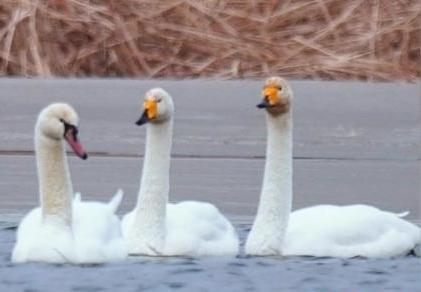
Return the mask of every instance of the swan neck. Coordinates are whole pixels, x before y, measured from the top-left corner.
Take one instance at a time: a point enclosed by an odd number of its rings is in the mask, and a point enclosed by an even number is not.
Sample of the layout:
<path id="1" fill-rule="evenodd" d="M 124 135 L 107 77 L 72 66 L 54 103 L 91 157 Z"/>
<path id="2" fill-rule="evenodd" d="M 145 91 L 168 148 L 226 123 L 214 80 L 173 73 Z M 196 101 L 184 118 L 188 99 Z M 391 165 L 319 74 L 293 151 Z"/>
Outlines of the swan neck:
<path id="1" fill-rule="evenodd" d="M 48 137 L 36 130 L 35 141 L 35 146 L 38 174 L 40 199 L 42 212 L 43 221 L 53 221 L 60 224 L 70 225 L 71 221 L 71 205 L 73 192 L 67 160 L 65 152 L 65 148 L 62 140 L 55 140 Z"/>
<path id="2" fill-rule="evenodd" d="M 169 178 L 173 123 L 172 119 L 164 122 L 155 124 L 151 123 L 147 125 L 145 153 L 136 210 L 135 223 L 136 229 L 146 241 L 148 241 L 158 249 L 163 245 L 165 234 L 166 208 L 169 192 Z"/>
<path id="3" fill-rule="evenodd" d="M 274 199 L 273 196 L 277 197 L 289 195 L 290 191 L 289 185 L 292 180 L 292 120 L 290 112 L 277 117 L 274 117 L 268 114 L 267 117 L 267 141 L 264 177 L 262 188 L 263 203 Z"/>
<path id="4" fill-rule="evenodd" d="M 286 228 L 291 210 L 292 198 L 292 113 L 290 112 L 275 117 L 267 113 L 267 140 L 266 157 L 263 182 L 257 214 L 253 227 L 256 232 L 264 232 L 279 233 L 277 237 L 282 238 Z"/>

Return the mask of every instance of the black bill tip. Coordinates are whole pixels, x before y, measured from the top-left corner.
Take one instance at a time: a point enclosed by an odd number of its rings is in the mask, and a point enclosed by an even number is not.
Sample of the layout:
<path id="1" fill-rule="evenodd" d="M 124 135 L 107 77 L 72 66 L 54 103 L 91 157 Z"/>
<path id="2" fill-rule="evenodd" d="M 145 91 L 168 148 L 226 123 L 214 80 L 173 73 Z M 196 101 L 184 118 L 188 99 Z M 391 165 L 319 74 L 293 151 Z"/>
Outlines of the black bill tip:
<path id="1" fill-rule="evenodd" d="M 87 153 L 84 153 L 84 154 L 80 156 L 81 159 L 86 160 L 87 160 L 88 156 Z"/>
<path id="2" fill-rule="evenodd" d="M 262 102 L 256 105 L 256 107 L 261 109 L 270 107 L 270 104 L 265 100 L 262 101 Z"/>
<path id="3" fill-rule="evenodd" d="M 139 120 L 137 120 L 135 124 L 139 126 L 143 125 L 149 122 L 149 118 L 147 116 L 146 110 L 142 115 Z"/>

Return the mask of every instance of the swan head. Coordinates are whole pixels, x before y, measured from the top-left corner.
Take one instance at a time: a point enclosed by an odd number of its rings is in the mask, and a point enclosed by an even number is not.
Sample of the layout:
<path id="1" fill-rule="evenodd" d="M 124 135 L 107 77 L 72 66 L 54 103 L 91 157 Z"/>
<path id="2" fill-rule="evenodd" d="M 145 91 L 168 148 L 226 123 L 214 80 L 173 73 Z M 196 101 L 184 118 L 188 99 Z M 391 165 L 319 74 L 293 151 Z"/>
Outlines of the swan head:
<path id="1" fill-rule="evenodd" d="M 146 93 L 143 101 L 141 107 L 142 115 L 136 124 L 140 126 L 147 123 L 161 123 L 171 119 L 174 111 L 174 105 L 171 97 L 164 89 L 160 88 L 155 88 L 150 90 Z"/>
<path id="2" fill-rule="evenodd" d="M 263 94 L 263 100 L 256 106 L 259 108 L 266 109 L 268 113 L 275 116 L 283 114 L 289 112 L 291 105 L 293 93 L 291 88 L 286 80 L 280 77 L 271 77 L 266 80 L 263 89 L 262 96 Z"/>
<path id="3" fill-rule="evenodd" d="M 43 109 L 39 115 L 36 126 L 36 130 L 42 135 L 50 139 L 58 141 L 66 140 L 76 155 L 84 160 L 87 159 L 87 154 L 84 149 L 78 138 L 78 116 L 75 110 L 70 105 L 63 103 L 54 103 Z"/>

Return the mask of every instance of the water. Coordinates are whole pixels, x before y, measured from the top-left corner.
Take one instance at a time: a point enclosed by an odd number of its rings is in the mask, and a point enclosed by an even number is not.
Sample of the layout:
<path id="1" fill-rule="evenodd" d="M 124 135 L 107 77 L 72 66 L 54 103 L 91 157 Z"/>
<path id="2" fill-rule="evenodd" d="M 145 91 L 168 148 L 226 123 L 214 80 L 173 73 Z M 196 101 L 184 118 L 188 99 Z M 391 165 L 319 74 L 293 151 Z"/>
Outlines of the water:
<path id="1" fill-rule="evenodd" d="M 15 236 L 14 226 L 26 212 L 38 204 L 37 185 L 33 147 L 33 124 L 40 109 L 50 102 L 59 100 L 71 103 L 78 109 L 82 121 L 81 134 L 91 155 L 87 162 L 69 158 L 75 190 L 80 191 L 90 200 L 106 201 L 117 188 L 123 188 L 126 195 L 120 210 L 122 214 L 134 207 L 138 188 L 141 160 L 138 155 L 143 152 L 144 131 L 132 125 L 138 114 L 139 95 L 154 86 L 162 86 L 172 93 L 177 102 L 171 182 L 171 200 L 178 201 L 189 199 L 208 201 L 218 206 L 223 214 L 246 216 L 245 220 L 234 219 L 243 243 L 256 209 L 262 176 L 266 132 L 263 113 L 254 108 L 260 97 L 261 81 L 139 80 L 46 80 L 0 79 L 0 178 L 0 291 L 157 291 L 324 291 L 421 291 L 421 258 L 409 257 L 383 260 L 288 257 L 186 258 L 131 258 L 121 263 L 83 266 L 36 264 L 14 265 L 9 262 Z M 299 81 L 294 83 L 294 209 L 323 203 L 344 205 L 364 202 L 393 212 L 412 211 L 408 218 L 421 224 L 419 186 L 419 84 Z"/>
<path id="2" fill-rule="evenodd" d="M 56 265 L 34 263 L 17 265 L 10 264 L 10 254 L 13 246 L 16 231 L 14 227 L 7 227 L 3 224 L 0 230 L 0 291 L 24 291 L 28 292 L 45 291 L 150 291 L 167 291 L 171 290 L 190 291 L 346 291 L 420 291 L 421 259 L 411 256 L 389 260 L 347 259 L 300 257 L 253 257 L 239 256 L 235 258 L 206 258 L 198 259 L 181 257 L 163 258 L 133 257 L 123 262 L 111 264 L 77 266 L 68 264 Z M 248 225 L 241 224 L 236 226 L 243 241 L 249 229 Z"/>

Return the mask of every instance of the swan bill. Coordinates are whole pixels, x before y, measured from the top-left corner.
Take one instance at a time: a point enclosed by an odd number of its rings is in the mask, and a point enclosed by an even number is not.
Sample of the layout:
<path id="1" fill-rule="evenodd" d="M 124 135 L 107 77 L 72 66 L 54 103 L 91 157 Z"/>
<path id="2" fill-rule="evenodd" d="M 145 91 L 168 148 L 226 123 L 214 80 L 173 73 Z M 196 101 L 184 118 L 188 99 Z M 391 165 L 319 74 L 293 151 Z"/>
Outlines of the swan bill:
<path id="1" fill-rule="evenodd" d="M 151 121 L 156 119 L 158 115 L 158 107 L 157 105 L 158 101 L 154 99 L 146 99 L 143 104 L 144 110 L 143 114 L 140 118 L 136 123 L 136 125 L 140 126 L 145 124 Z"/>
<path id="2" fill-rule="evenodd" d="M 145 112 L 150 121 L 154 119 L 157 118 L 158 114 L 158 104 L 157 106 L 158 101 L 155 99 L 146 99 L 144 102 L 144 106 Z"/>
<path id="3" fill-rule="evenodd" d="M 282 89 L 282 87 L 280 86 L 266 86 L 263 91 L 264 98 L 267 102 L 269 105 L 274 106 L 280 103 L 282 99 L 280 93 Z"/>
<path id="4" fill-rule="evenodd" d="M 65 127 L 64 136 L 64 138 L 72 149 L 75 154 L 82 159 L 85 160 L 89 157 L 88 156 L 77 136 L 78 132 L 78 129 L 73 125 L 71 125 L 63 121 L 62 121 Z"/>
<path id="5" fill-rule="evenodd" d="M 266 109 L 268 113 L 269 113 L 275 116 L 289 112 L 290 108 L 290 104 L 289 101 L 286 101 L 282 103 L 278 103 L 274 105 L 270 104 L 266 97 L 265 99 L 260 102 L 260 103 L 256 105 L 257 108 L 262 109 Z"/>
<path id="6" fill-rule="evenodd" d="M 257 108 L 262 109 L 267 108 L 271 106 L 266 100 L 261 101 L 259 104 L 256 105 Z"/>
<path id="7" fill-rule="evenodd" d="M 145 110 L 142 115 L 136 122 L 135 124 L 139 126 L 141 126 L 149 122 L 151 120 L 148 117 L 147 111 Z"/>

